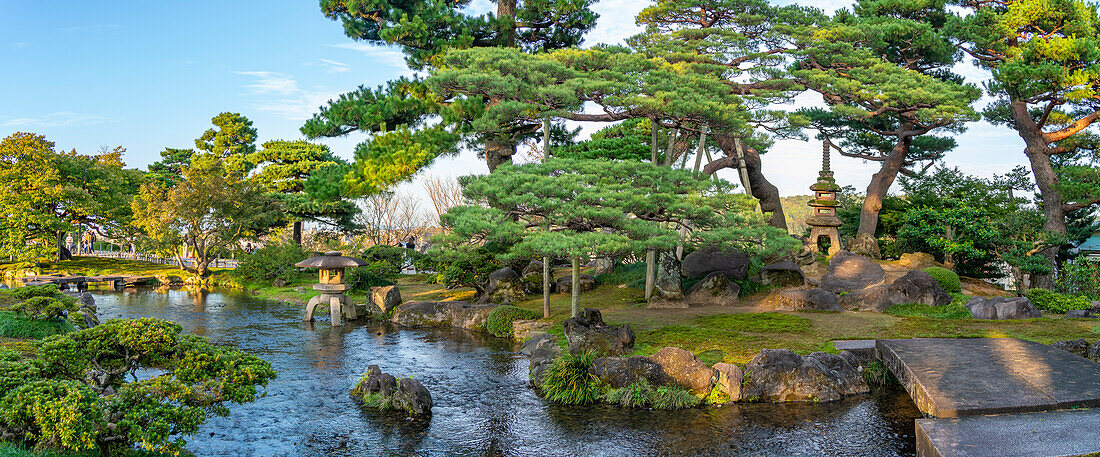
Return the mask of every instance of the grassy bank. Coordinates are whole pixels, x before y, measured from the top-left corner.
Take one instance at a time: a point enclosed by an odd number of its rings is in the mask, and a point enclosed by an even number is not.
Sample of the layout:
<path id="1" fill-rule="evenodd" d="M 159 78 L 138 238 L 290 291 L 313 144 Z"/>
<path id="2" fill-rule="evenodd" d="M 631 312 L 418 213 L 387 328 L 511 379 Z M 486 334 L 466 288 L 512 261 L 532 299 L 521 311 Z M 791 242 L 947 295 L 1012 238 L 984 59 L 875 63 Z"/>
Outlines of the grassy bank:
<path id="1" fill-rule="evenodd" d="M 100 457 L 104 455 L 97 451 L 73 452 L 51 451 L 41 451 L 29 449 L 20 446 L 9 442 L 0 442 L 0 457 Z M 170 456 L 187 457 L 192 457 L 195 455 L 185 450 L 177 454 L 168 454 L 151 452 L 139 450 L 129 450 L 121 453 L 111 454 L 117 457 L 166 457 Z"/>

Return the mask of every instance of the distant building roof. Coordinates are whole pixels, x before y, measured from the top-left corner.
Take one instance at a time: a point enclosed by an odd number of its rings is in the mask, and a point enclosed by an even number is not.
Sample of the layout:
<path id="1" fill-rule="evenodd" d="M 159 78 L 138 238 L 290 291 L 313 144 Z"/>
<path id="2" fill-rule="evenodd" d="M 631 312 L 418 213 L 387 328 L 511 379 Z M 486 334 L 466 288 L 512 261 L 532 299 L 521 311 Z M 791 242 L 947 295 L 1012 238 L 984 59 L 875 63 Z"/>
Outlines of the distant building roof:
<path id="1" fill-rule="evenodd" d="M 1100 233 L 1095 233 L 1078 246 L 1078 250 L 1082 252 L 1100 252 Z"/>

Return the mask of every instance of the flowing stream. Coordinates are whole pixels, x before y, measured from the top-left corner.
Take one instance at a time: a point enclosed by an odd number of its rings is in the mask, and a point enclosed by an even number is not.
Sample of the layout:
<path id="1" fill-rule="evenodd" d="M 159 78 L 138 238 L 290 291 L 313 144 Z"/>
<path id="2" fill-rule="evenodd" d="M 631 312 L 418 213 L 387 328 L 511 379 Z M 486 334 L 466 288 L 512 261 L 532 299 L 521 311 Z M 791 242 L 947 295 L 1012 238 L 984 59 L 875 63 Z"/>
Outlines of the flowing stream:
<path id="1" fill-rule="evenodd" d="M 198 435 L 188 437 L 187 449 L 199 456 L 468 456 L 653 456 L 676 455 L 730 456 L 914 456 L 914 421 L 920 414 L 903 390 L 890 389 L 829 404 L 751 404 L 701 408 L 673 412 L 623 409 L 606 406 L 569 407 L 547 404 L 526 387 L 528 362 L 510 343 L 462 330 L 398 329 L 386 324 L 356 323 L 335 329 L 322 320 L 312 327 L 300 321 L 301 306 L 266 301 L 234 292 L 128 290 L 124 292 L 93 291 L 101 319 L 153 317 L 179 322 L 187 332 L 205 336 L 217 343 L 234 345 L 267 359 L 279 375 L 267 388 L 267 396 L 247 405 L 232 405 L 229 417 L 209 419 Z M 435 406 L 430 420 L 410 420 L 364 410 L 347 393 L 371 363 L 396 376 L 414 376 L 431 392 Z"/>

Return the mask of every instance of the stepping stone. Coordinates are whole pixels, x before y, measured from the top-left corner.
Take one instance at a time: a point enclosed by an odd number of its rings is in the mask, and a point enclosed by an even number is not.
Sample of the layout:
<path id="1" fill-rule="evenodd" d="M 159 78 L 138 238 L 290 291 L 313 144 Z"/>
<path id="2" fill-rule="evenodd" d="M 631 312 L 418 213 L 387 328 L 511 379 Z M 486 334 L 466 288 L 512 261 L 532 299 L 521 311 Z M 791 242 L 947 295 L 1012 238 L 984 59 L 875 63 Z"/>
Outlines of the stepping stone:
<path id="1" fill-rule="evenodd" d="M 1083 410 L 941 419 L 916 419 L 916 440 L 918 457 L 1035 457 L 1076 456 L 1100 452 L 1100 439 L 1096 438 L 1095 430 L 1100 429 L 1100 410 Z"/>

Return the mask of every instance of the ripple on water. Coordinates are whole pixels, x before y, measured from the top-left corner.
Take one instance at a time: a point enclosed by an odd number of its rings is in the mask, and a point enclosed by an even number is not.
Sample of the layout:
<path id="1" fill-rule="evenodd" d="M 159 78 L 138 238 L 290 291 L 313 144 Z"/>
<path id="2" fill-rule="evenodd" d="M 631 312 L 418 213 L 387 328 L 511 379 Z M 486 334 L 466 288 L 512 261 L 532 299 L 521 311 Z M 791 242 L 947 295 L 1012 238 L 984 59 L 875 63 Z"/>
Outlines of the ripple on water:
<path id="1" fill-rule="evenodd" d="M 828 404 L 749 404 L 668 412 L 622 409 L 606 406 L 569 407 L 546 404 L 527 387 L 527 361 L 505 342 L 460 330 L 401 330 L 382 324 L 354 324 L 335 329 L 322 322 L 311 327 L 300 322 L 299 306 L 267 302 L 243 294 L 173 290 L 165 293 L 130 289 L 121 293 L 95 292 L 101 318 L 157 317 L 181 323 L 185 331 L 206 336 L 219 343 L 235 345 L 267 359 L 279 375 L 268 385 L 266 396 L 250 404 L 232 406 L 229 417 L 209 419 L 198 435 L 188 438 L 187 449 L 200 456 L 357 456 L 369 455 L 602 456 L 652 456 L 693 455 L 726 456 L 914 456 L 913 420 L 920 415 L 903 391 L 890 391 Z M 432 418 L 425 420 L 408 420 L 361 409 L 346 393 L 370 364 L 377 364 L 386 372 L 418 378 L 430 391 L 435 402 Z"/>

